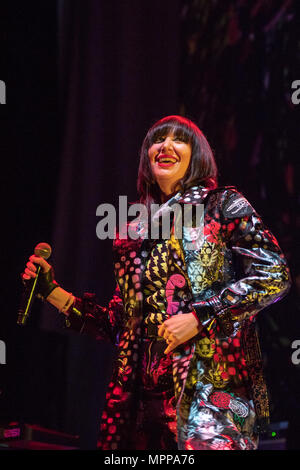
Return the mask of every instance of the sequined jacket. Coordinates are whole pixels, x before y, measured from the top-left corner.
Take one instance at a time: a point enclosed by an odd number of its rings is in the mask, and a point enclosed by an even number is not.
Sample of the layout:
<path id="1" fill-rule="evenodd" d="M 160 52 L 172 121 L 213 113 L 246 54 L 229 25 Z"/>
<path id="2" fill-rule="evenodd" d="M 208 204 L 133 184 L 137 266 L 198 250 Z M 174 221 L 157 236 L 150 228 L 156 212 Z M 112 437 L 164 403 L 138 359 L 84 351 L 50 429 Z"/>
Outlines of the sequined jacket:
<path id="1" fill-rule="evenodd" d="M 209 190 L 200 186 L 194 186 L 183 194 L 178 193 L 161 207 L 162 212 L 169 211 L 174 204 L 194 206 L 203 204 L 204 229 L 200 230 L 200 225 L 185 228 L 178 246 L 185 261 L 185 275 L 192 298 L 191 305 L 203 326 L 208 338 L 214 331 L 218 338 L 219 343 L 224 340 L 229 342 L 239 337 L 244 364 L 244 371 L 258 418 L 269 418 L 267 390 L 262 372 L 262 364 L 254 318 L 259 311 L 282 298 L 289 291 L 290 277 L 286 261 L 276 239 L 264 225 L 260 217 L 242 194 L 232 187 L 226 187 Z M 137 223 L 134 229 L 137 238 L 116 239 L 113 246 L 115 275 L 117 288 L 108 308 L 99 306 L 94 295 L 86 293 L 82 298 L 77 298 L 67 317 L 67 326 L 102 340 L 117 341 L 117 355 L 106 397 L 106 405 L 102 416 L 100 449 L 128 449 L 128 439 L 136 407 L 136 381 L 139 364 L 139 348 L 141 340 L 143 313 L 143 294 L 142 290 L 143 272 L 148 254 L 143 223 Z M 196 337 L 176 349 L 173 353 L 173 371 L 175 395 L 177 402 L 178 449 L 186 449 L 185 434 L 181 431 L 189 425 L 190 411 L 197 396 L 197 381 L 195 373 L 200 363 L 197 354 L 203 340 L 203 336 Z M 176 290 L 171 301 L 176 301 Z"/>

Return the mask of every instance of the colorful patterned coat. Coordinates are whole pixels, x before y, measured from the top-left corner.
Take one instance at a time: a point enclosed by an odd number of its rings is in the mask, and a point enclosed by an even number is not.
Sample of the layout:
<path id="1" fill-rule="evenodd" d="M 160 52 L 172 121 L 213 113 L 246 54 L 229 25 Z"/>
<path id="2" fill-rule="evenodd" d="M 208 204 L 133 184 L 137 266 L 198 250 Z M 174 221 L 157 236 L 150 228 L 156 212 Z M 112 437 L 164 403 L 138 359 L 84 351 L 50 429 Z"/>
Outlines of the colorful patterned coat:
<path id="1" fill-rule="evenodd" d="M 184 261 L 181 273 L 191 297 L 191 305 L 204 327 L 203 332 L 175 350 L 172 355 L 174 386 L 176 400 L 178 449 L 197 448 L 197 441 L 202 437 L 197 431 L 197 409 L 202 406 L 231 408 L 240 426 L 247 413 L 247 401 L 240 400 L 239 390 L 253 401 L 258 419 L 268 419 L 269 413 L 266 386 L 263 378 L 260 352 L 255 326 L 255 316 L 260 310 L 282 298 L 288 291 L 290 284 L 289 271 L 284 257 L 275 238 L 264 225 L 261 219 L 246 199 L 233 186 L 211 190 L 196 185 L 184 194 L 178 193 L 163 205 L 162 210 L 167 211 L 174 204 L 191 205 L 204 204 L 204 237 L 197 238 L 197 227 L 183 229 L 183 240 L 174 240 L 174 249 Z M 135 225 L 136 239 L 116 239 L 114 245 L 114 264 L 117 287 L 115 294 L 108 308 L 100 307 L 93 294 L 85 294 L 82 299 L 78 298 L 69 313 L 67 326 L 100 339 L 117 340 L 118 350 L 112 376 L 106 396 L 106 405 L 102 418 L 100 447 L 105 450 L 112 449 L 129 449 L 128 438 L 135 418 L 137 394 L 137 378 L 143 319 L 143 275 L 148 254 L 148 244 L 144 237 L 145 227 L 140 223 Z M 168 293 L 168 310 L 170 314 L 178 313 L 172 306 L 179 304 L 182 287 L 173 282 L 174 288 L 172 294 Z M 173 273 L 169 272 L 169 279 L 171 283 Z"/>

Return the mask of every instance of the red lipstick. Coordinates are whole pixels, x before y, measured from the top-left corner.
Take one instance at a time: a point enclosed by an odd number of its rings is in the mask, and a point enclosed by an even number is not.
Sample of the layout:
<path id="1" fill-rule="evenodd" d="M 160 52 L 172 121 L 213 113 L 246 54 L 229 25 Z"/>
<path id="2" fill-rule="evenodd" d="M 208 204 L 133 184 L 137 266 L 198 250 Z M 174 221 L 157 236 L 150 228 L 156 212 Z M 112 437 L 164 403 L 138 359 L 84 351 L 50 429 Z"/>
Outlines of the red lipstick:
<path id="1" fill-rule="evenodd" d="M 178 162 L 178 158 L 172 155 L 162 154 L 160 155 L 158 155 L 155 159 L 159 167 L 166 168 L 170 167 L 173 165 Z"/>

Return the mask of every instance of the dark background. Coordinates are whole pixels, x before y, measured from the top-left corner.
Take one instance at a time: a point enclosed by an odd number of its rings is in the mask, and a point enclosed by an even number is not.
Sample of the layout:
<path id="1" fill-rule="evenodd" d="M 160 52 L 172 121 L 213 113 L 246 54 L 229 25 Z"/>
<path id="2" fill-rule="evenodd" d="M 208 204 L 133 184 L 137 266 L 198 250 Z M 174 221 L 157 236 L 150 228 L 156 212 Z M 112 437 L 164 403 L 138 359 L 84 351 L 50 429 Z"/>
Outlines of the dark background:
<path id="1" fill-rule="evenodd" d="M 96 446 L 97 433 L 113 351 L 113 347 L 67 332 L 55 309 L 36 302 L 27 326 L 23 329 L 15 324 L 21 291 L 20 273 L 37 243 L 43 240 L 51 244 L 57 281 L 67 290 L 79 295 L 86 291 L 96 292 L 101 304 L 106 305 L 114 289 L 110 240 L 99 241 L 96 236 L 96 207 L 103 202 L 117 205 L 119 195 L 128 195 L 128 201 L 137 200 L 136 179 L 140 148 L 144 135 L 152 123 L 166 114 L 183 114 L 194 120 L 206 135 L 214 150 L 220 173 L 220 184 L 233 184 L 245 194 L 277 237 L 289 261 L 294 282 L 289 297 L 265 310 L 257 319 L 270 392 L 272 422 L 289 421 L 288 447 L 300 449 L 299 410 L 299 366 L 291 363 L 292 341 L 300 339 L 299 316 L 299 260 L 297 256 L 297 235 L 299 228 L 298 162 L 300 149 L 299 114 L 300 107 L 291 103 L 291 82 L 300 79 L 300 47 L 299 2 L 291 0 L 222 1 L 154 0 L 150 2 L 137 1 L 68 0 L 32 1 L 2 2 L 0 20 L 0 79 L 6 82 L 7 104 L 0 106 L 1 129 L 0 142 L 1 170 L 1 304 L 0 340 L 6 343 L 6 364 L 0 364 L 0 425 L 15 421 L 41 425 L 53 429 L 79 435 L 81 448 L 92 449 Z"/>

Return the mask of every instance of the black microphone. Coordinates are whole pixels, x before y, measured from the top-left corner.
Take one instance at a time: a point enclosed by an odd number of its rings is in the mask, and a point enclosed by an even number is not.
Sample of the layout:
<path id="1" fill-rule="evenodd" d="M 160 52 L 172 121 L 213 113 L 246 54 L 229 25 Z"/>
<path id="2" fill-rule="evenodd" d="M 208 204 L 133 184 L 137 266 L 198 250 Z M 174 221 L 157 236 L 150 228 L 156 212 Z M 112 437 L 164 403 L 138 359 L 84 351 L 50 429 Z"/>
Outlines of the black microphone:
<path id="1" fill-rule="evenodd" d="M 25 287 L 22 295 L 20 309 L 19 307 L 18 315 L 17 324 L 23 326 L 25 325 L 30 313 L 31 308 L 33 301 L 35 297 L 35 293 L 36 287 L 41 269 L 41 265 L 37 265 L 36 277 L 32 279 L 25 282 Z M 36 256 L 44 258 L 46 261 L 50 256 L 52 251 L 50 245 L 46 243 L 40 243 L 34 248 L 34 253 Z"/>

